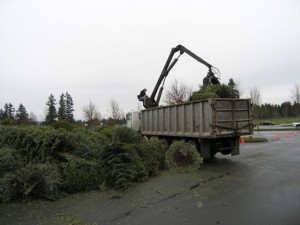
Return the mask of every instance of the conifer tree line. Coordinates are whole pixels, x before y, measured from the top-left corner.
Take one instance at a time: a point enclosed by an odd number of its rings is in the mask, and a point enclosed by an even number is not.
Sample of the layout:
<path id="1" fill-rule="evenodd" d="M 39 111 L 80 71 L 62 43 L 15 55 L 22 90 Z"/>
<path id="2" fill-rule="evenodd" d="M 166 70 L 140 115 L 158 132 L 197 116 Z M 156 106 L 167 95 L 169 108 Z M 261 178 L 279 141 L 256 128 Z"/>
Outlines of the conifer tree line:
<path id="1" fill-rule="evenodd" d="M 73 100 L 70 94 L 67 92 L 61 94 L 59 100 L 57 110 L 56 107 L 57 104 L 54 95 L 50 94 L 46 103 L 47 107 L 47 110 L 44 123 L 47 125 L 51 125 L 55 123 L 55 121 L 60 120 L 65 120 L 70 122 L 74 122 L 74 105 Z M 0 118 L 1 124 L 9 125 L 18 124 L 16 125 L 27 124 L 31 124 L 37 122 L 34 114 L 29 115 L 24 105 L 21 103 L 16 111 L 14 107 L 11 103 L 6 103 L 3 109 L 0 108 Z"/>
<path id="2" fill-rule="evenodd" d="M 291 90 L 293 102 L 286 101 L 281 104 L 268 104 L 270 103 L 261 104 L 261 97 L 259 89 L 254 87 L 249 90 L 252 104 L 253 116 L 255 120 L 281 118 L 296 117 L 300 117 L 300 85 L 295 83 L 292 92 Z M 166 94 L 166 104 L 175 104 L 187 101 L 184 96 L 191 98 L 188 100 L 196 100 L 211 97 L 238 98 L 240 97 L 240 92 L 236 83 L 232 78 L 230 78 L 228 84 L 211 85 L 205 86 L 200 86 L 200 90 L 192 93 L 189 88 L 179 86 L 177 80 Z M 70 94 L 67 92 L 61 94 L 58 102 L 53 94 L 50 94 L 46 103 L 47 108 L 45 118 L 43 122 L 46 125 L 54 125 L 56 121 L 66 121 L 70 123 L 74 123 L 74 105 L 73 100 Z M 33 124 L 37 122 L 36 116 L 32 113 L 29 115 L 24 105 L 21 103 L 16 110 L 11 103 L 6 103 L 3 108 L 0 108 L 0 124 L 8 125 Z M 88 105 L 83 107 L 83 115 L 87 122 L 96 120 L 99 121 L 101 120 L 107 124 L 124 123 L 124 113 L 115 100 L 112 100 L 108 110 L 111 116 L 105 122 L 105 119 L 101 119 L 101 114 L 97 110 L 95 105 L 91 101 Z M 189 94 L 184 94 L 181 92 L 187 92 L 188 90 Z"/>
<path id="3" fill-rule="evenodd" d="M 19 106 L 17 110 L 15 110 L 15 109 L 11 103 L 6 103 L 3 109 L 0 109 L 0 120 L 3 121 L 4 124 L 6 124 L 10 125 L 14 123 L 19 124 L 29 124 L 31 121 L 27 112 L 26 108 L 21 103 Z"/>
<path id="4" fill-rule="evenodd" d="M 61 94 L 58 101 L 53 94 L 50 94 L 46 103 L 45 119 L 42 122 L 42 124 L 47 125 L 61 126 L 72 123 L 77 122 L 81 123 L 83 121 L 75 121 L 74 114 L 74 104 L 73 99 L 70 94 L 67 92 Z M 83 114 L 85 119 L 88 124 L 95 125 L 99 125 L 101 120 L 105 124 L 110 126 L 118 124 L 124 124 L 126 120 L 123 112 L 119 105 L 115 100 L 111 100 L 111 103 L 108 109 L 109 113 L 111 116 L 107 119 L 101 117 L 101 113 L 96 109 L 96 105 L 91 102 L 86 106 L 83 107 Z M 3 109 L 0 108 L 0 125 L 16 125 L 35 124 L 38 122 L 36 117 L 34 113 L 28 114 L 26 109 L 24 105 L 21 103 L 16 111 L 11 103 L 6 103 Z"/>

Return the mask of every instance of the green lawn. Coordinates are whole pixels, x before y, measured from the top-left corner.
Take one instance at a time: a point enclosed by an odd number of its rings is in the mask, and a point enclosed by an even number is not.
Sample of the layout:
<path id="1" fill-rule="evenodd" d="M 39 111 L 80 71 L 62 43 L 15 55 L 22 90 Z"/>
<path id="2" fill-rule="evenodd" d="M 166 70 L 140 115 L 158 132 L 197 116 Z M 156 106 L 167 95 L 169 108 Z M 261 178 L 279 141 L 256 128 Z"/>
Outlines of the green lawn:
<path id="1" fill-rule="evenodd" d="M 300 118 L 285 118 L 281 119 L 275 119 L 272 121 L 276 124 L 290 124 L 294 122 L 300 122 Z"/>
<path id="2" fill-rule="evenodd" d="M 258 120 L 254 120 L 254 124 L 261 123 L 259 122 L 266 121 L 270 121 L 274 123 L 275 125 L 286 124 L 290 124 L 294 122 L 300 122 L 300 117 L 296 118 L 284 118 L 270 119 Z"/>
<path id="3" fill-rule="evenodd" d="M 263 137 L 252 137 L 251 135 L 248 137 L 243 137 L 244 141 L 244 143 L 259 142 L 265 142 L 269 140 Z M 241 142 L 242 145 L 242 137 L 240 142 Z"/>

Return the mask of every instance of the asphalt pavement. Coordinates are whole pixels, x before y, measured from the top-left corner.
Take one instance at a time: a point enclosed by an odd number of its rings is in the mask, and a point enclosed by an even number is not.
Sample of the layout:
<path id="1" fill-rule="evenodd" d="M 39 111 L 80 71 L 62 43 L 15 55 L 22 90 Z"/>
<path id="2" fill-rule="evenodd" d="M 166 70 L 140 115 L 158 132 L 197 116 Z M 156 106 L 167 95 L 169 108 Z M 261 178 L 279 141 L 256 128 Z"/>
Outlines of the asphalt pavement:
<path id="1" fill-rule="evenodd" d="M 40 201 L 35 201 L 27 203 L 0 204 L 0 224 L 95 224 L 162 225 L 197 225 L 201 224 L 206 225 L 220 224 L 233 225 L 300 225 L 300 131 L 265 131 L 263 132 L 255 132 L 255 136 L 265 137 L 270 141 L 261 143 L 246 143 L 241 145 L 240 156 L 226 156 L 217 154 L 215 159 L 202 165 L 197 173 L 179 174 L 164 171 L 158 176 L 138 184 L 130 190 L 121 193 L 112 191 L 104 192 L 92 192 L 74 195 L 54 202 Z"/>

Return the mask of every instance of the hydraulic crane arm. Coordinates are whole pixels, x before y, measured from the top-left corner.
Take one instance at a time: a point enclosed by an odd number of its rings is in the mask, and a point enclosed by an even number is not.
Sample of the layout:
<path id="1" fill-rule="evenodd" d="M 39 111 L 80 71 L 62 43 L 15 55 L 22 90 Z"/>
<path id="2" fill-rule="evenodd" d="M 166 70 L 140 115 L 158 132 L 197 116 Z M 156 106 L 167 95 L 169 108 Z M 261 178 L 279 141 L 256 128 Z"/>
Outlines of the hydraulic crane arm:
<path id="1" fill-rule="evenodd" d="M 184 53 L 188 54 L 190 56 L 199 62 L 205 65 L 209 68 L 209 72 L 208 73 L 209 75 L 213 75 L 211 68 L 214 67 L 208 63 L 204 60 L 192 52 L 181 45 L 179 45 L 174 48 L 172 48 L 172 49 L 167 60 L 165 64 L 158 80 L 150 97 L 146 102 L 145 106 L 143 107 L 148 108 L 156 107 L 158 106 L 163 89 L 163 84 L 159 91 L 158 95 L 157 100 L 155 100 L 158 90 L 162 83 L 164 84 L 166 78 L 171 70 L 177 62 L 180 56 Z M 179 50 L 179 56 L 172 61 L 173 58 L 175 53 L 178 52 Z"/>
<path id="2" fill-rule="evenodd" d="M 186 53 L 199 62 L 205 65 L 210 69 L 212 68 L 212 65 L 211 65 L 201 58 L 189 50 L 184 47 L 185 46 L 179 45 L 175 48 L 178 48 L 180 50 L 180 54 Z"/>

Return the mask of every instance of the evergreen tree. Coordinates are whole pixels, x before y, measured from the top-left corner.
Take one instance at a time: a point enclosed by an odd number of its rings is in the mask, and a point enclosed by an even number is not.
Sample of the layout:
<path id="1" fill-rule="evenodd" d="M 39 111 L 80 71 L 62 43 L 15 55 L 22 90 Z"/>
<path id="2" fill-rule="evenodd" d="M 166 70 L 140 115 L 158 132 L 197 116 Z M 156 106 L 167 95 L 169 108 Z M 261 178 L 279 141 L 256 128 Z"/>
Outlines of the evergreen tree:
<path id="1" fill-rule="evenodd" d="M 4 119 L 5 117 L 4 116 L 4 112 L 1 108 L 0 111 L 0 120 Z"/>
<path id="2" fill-rule="evenodd" d="M 17 124 L 27 124 L 29 121 L 29 116 L 27 112 L 25 107 L 21 104 L 20 104 L 16 112 L 16 115 L 15 116 Z"/>
<path id="3" fill-rule="evenodd" d="M 1 108 L 0 112 L 0 116 L 1 124 L 6 125 L 13 125 L 15 121 L 14 116 L 15 109 L 14 108 L 12 104 L 10 103 L 6 103 L 3 110 Z"/>
<path id="4" fill-rule="evenodd" d="M 209 98 L 239 98 L 240 96 L 240 94 L 238 90 L 237 91 L 237 86 L 232 78 L 230 78 L 228 84 L 222 84 L 218 83 L 209 85 L 201 85 L 199 91 L 197 91 L 193 92 L 191 97 L 190 98 L 191 101 L 204 99 Z"/>
<path id="5" fill-rule="evenodd" d="M 71 122 L 75 121 L 74 120 L 74 116 L 73 111 L 74 113 L 73 104 L 74 106 L 73 100 L 71 96 L 67 91 L 66 93 L 66 108 L 65 112 L 66 114 L 66 118 Z"/>
<path id="6" fill-rule="evenodd" d="M 231 90 L 231 94 L 232 98 L 239 98 L 239 92 L 236 87 L 236 84 L 232 78 L 230 78 L 229 81 L 228 86 L 229 86 Z"/>
<path id="7" fill-rule="evenodd" d="M 66 94 L 64 94 L 62 93 L 60 97 L 58 113 L 58 118 L 59 120 L 63 120 L 65 119 L 71 122 L 75 121 L 74 120 L 74 119 L 73 110 L 74 112 L 73 105 L 73 101 L 71 96 L 67 91 Z"/>
<path id="8" fill-rule="evenodd" d="M 224 84 L 218 84 L 214 85 L 209 85 L 201 86 L 199 91 L 193 93 L 190 100 L 199 100 L 209 98 L 230 98 L 232 97 L 231 93 L 231 89 L 228 85 Z"/>
<path id="9" fill-rule="evenodd" d="M 10 103 L 6 103 L 4 107 L 4 112 L 3 114 L 4 118 L 9 118 L 13 119 L 14 118 L 14 114 L 15 110 L 12 104 Z"/>
<path id="10" fill-rule="evenodd" d="M 7 113 L 8 109 L 8 104 L 6 103 L 4 107 L 4 110 L 2 110 L 2 119 L 4 119 L 8 117 Z"/>
<path id="11" fill-rule="evenodd" d="M 45 120 L 45 123 L 51 125 L 55 122 L 56 117 L 57 119 L 56 107 L 55 109 L 56 101 L 55 97 L 51 94 L 50 95 L 48 99 L 48 102 L 46 103 L 47 107 L 48 105 L 47 112 Z"/>
<path id="12" fill-rule="evenodd" d="M 294 102 L 293 106 L 292 104 L 293 116 L 299 117 L 300 115 L 300 103 Z"/>
<path id="13" fill-rule="evenodd" d="M 292 115 L 292 106 L 291 102 L 285 101 L 287 102 L 283 102 L 281 105 L 281 113 L 282 117 L 286 118 Z"/>
<path id="14" fill-rule="evenodd" d="M 65 95 L 62 93 L 60 97 L 59 106 L 59 107 L 57 115 L 59 120 L 63 120 L 66 119 L 66 104 Z"/>

